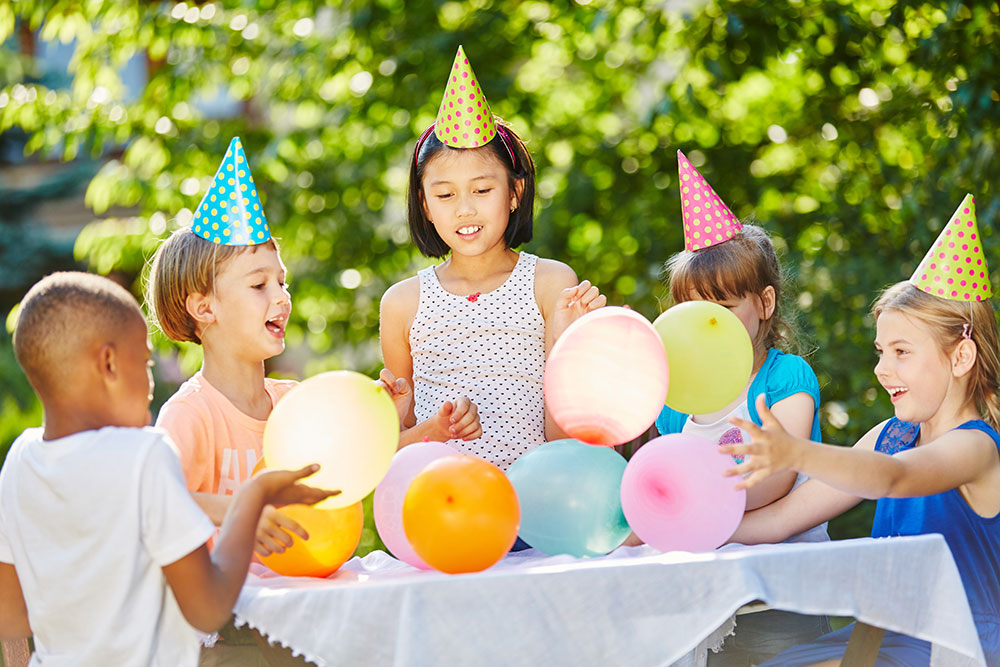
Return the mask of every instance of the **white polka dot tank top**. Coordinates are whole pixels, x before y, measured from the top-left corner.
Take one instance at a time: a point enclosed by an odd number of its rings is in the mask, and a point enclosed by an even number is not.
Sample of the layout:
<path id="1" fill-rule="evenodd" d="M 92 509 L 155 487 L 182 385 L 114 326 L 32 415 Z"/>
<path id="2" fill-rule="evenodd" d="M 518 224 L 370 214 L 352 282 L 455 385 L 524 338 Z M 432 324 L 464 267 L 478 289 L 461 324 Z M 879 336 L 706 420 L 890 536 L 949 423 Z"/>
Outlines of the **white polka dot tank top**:
<path id="1" fill-rule="evenodd" d="M 416 419 L 421 421 L 435 416 L 443 402 L 465 395 L 477 405 L 483 432 L 481 437 L 473 441 L 451 440 L 450 444 L 465 452 L 489 460 L 505 470 L 524 453 L 544 442 L 544 408 L 543 385 L 545 324 L 534 295 L 535 256 L 522 252 L 509 278 L 498 289 L 471 297 L 448 293 L 440 283 L 432 266 L 418 272 L 420 290 L 419 305 L 410 330 L 409 340 L 411 349 Z"/>

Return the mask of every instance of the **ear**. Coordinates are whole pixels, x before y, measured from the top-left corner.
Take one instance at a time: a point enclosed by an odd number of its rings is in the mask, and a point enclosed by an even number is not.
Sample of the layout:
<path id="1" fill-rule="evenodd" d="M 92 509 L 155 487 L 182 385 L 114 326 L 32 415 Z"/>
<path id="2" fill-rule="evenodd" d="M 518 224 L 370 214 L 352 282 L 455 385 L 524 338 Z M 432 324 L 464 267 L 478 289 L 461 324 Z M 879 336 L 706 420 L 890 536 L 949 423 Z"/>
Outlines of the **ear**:
<path id="1" fill-rule="evenodd" d="M 185 306 L 188 313 L 195 321 L 197 325 L 203 327 L 215 322 L 215 317 L 213 309 L 213 301 L 211 297 L 198 293 L 193 293 L 188 295 L 185 301 Z"/>
<path id="2" fill-rule="evenodd" d="M 969 373 L 975 365 L 978 355 L 978 349 L 975 342 L 971 339 L 962 339 L 951 353 L 952 371 L 954 377 L 961 377 Z"/>
<path id="3" fill-rule="evenodd" d="M 514 180 L 514 186 L 511 195 L 510 208 L 511 212 L 517 209 L 525 188 L 525 181 L 522 177 Z"/>
<path id="4" fill-rule="evenodd" d="M 109 342 L 104 344 L 99 348 L 98 355 L 98 373 L 102 380 L 109 381 L 113 381 L 118 378 L 119 368 L 119 362 L 117 356 L 117 349 L 114 343 Z"/>
<path id="5" fill-rule="evenodd" d="M 775 290 L 772 285 L 767 285 L 759 296 L 759 319 L 766 321 L 772 317 L 774 313 L 776 305 L 776 299 Z"/>

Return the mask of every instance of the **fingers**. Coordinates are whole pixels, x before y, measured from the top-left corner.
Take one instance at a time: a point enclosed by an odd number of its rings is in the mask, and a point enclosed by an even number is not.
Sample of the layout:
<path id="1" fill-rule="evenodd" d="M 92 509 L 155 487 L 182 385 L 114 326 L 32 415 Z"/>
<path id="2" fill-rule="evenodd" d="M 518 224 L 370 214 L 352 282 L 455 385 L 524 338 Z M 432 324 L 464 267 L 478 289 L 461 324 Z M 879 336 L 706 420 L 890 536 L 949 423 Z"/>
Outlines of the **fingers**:
<path id="1" fill-rule="evenodd" d="M 762 393 L 756 397 L 756 405 L 758 413 L 764 426 L 781 428 L 780 424 L 766 405 L 766 395 Z"/>
<path id="2" fill-rule="evenodd" d="M 445 401 L 439 410 L 438 415 L 440 417 L 448 417 L 452 412 L 455 408 L 455 404 L 450 401 Z"/>
<path id="3" fill-rule="evenodd" d="M 461 420 L 455 423 L 450 429 L 454 438 L 460 438 L 464 440 L 474 440 L 482 435 L 481 425 L 477 410 L 473 404 L 471 409 L 463 416 Z"/>
<path id="4" fill-rule="evenodd" d="M 588 311 L 601 307 L 606 304 L 606 297 L 600 293 L 599 289 L 595 286 L 590 285 L 589 281 L 585 281 L 578 286 L 578 294 L 577 301 L 579 305 Z M 583 290 L 585 284 L 587 288 Z"/>
<path id="5" fill-rule="evenodd" d="M 319 470 L 320 466 L 314 463 L 305 466 L 295 471 L 289 471 L 292 477 L 291 482 L 310 476 Z"/>
<path id="6" fill-rule="evenodd" d="M 286 531 L 303 539 L 308 539 L 309 535 L 307 531 L 299 524 L 285 514 L 275 509 L 270 514 L 268 517 L 271 521 L 271 525 L 284 537 L 288 537 L 287 546 L 291 546 L 291 537 L 286 536 Z"/>

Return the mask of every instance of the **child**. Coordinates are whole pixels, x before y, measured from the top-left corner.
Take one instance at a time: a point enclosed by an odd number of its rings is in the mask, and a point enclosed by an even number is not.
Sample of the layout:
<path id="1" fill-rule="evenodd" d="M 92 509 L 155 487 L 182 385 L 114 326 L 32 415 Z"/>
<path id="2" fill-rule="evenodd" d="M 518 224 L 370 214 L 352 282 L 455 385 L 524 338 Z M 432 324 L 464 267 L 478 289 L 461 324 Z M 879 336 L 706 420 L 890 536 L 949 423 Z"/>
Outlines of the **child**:
<path id="1" fill-rule="evenodd" d="M 162 432 L 148 428 L 152 383 L 146 324 L 137 304 L 128 292 L 106 278 L 80 273 L 56 273 L 37 283 L 23 299 L 14 334 L 15 356 L 44 406 L 44 427 L 27 429 L 13 444 L 0 475 L 0 638 L 34 635 L 35 664 L 148 665 L 195 665 L 199 659 L 196 629 L 211 633 L 228 620 L 248 570 L 258 516 L 266 504 L 314 503 L 333 494 L 294 483 L 315 471 L 314 465 L 295 472 L 267 472 L 248 482 L 234 501 L 211 556 L 205 544 L 215 529 L 187 492 L 174 446 Z"/>
<path id="2" fill-rule="evenodd" d="M 819 441 L 819 385 L 814 372 L 801 357 L 781 351 L 789 328 L 781 314 L 782 273 L 772 242 L 764 230 L 753 224 L 742 225 L 712 188 L 678 150 L 679 174 L 686 251 L 673 255 L 667 262 L 671 299 L 676 303 L 697 300 L 711 301 L 726 307 L 742 321 L 752 341 L 754 357 L 751 375 L 745 389 L 734 401 L 711 415 L 686 415 L 665 406 L 655 424 L 661 434 L 682 432 L 702 436 L 716 443 L 745 442 L 746 434 L 729 423 L 734 416 L 757 423 L 761 420 L 751 398 L 763 393 L 768 407 L 793 435 Z M 830 629 L 824 616 L 806 616 L 775 610 L 740 617 L 736 635 L 727 638 L 723 652 L 709 655 L 709 666 L 740 665 L 772 656 L 780 650 L 816 638 Z M 794 484 L 806 481 L 788 470 L 751 489 L 747 495 L 747 510 L 753 510 L 787 494 Z M 825 524 L 791 537 L 787 541 L 828 541 Z"/>
<path id="3" fill-rule="evenodd" d="M 391 287 L 382 298 L 380 317 L 381 346 L 386 367 L 394 376 L 407 379 L 413 386 L 415 405 L 404 421 L 403 444 L 427 438 L 446 440 L 505 469 L 518 457 L 548 439 L 564 436 L 545 414 L 542 382 L 545 357 L 558 335 L 575 318 L 606 303 L 606 298 L 586 281 L 577 286 L 575 273 L 565 264 L 512 250 L 531 239 L 535 172 L 531 157 L 515 132 L 493 116 L 464 53 L 460 46 L 436 121 L 416 143 L 410 173 L 408 214 L 411 236 L 424 255 L 449 259 Z M 479 407 L 482 436 L 463 444 L 460 433 L 445 433 L 433 423 L 437 404 L 455 393 L 467 393 Z"/>
<path id="4" fill-rule="evenodd" d="M 752 443 L 721 446 L 721 451 L 753 457 L 726 474 L 750 474 L 737 486 L 750 487 L 774 472 L 793 469 L 814 478 L 780 501 L 746 516 L 733 540 L 743 542 L 770 541 L 843 512 L 866 498 L 878 498 L 871 537 L 940 533 L 948 543 L 965 587 L 988 665 L 1000 664 L 1000 533 L 996 530 L 1000 509 L 1000 400 L 997 395 L 1000 358 L 995 314 L 988 300 L 992 292 L 977 231 L 973 198 L 969 194 L 910 279 L 887 288 L 872 307 L 876 322 L 875 346 L 880 358 L 874 369 L 878 381 L 890 395 L 896 416 L 876 425 L 850 449 L 813 443 L 787 432 L 757 399 L 764 426 L 733 420 L 752 435 Z M 774 665 L 798 665 L 841 659 L 852 627 L 848 626 L 809 645 L 789 650 L 773 659 Z M 931 657 L 929 643 L 887 631 L 881 644 L 879 664 L 927 665 Z"/>

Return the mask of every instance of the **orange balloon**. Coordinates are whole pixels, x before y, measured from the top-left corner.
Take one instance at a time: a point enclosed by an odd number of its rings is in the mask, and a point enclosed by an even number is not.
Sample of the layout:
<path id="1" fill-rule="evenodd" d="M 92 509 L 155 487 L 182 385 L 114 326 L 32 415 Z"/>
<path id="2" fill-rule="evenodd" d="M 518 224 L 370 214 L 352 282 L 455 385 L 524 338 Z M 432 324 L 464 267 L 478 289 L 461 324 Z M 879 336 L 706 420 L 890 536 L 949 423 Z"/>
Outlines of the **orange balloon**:
<path id="1" fill-rule="evenodd" d="M 508 553 L 516 539 L 520 521 L 520 508 L 514 487 L 498 467 L 473 455 L 446 456 L 432 462 L 411 482 L 403 503 L 403 524 L 406 536 L 415 552 L 431 567 L 447 573 L 477 572 L 490 567 Z"/>
<path id="2" fill-rule="evenodd" d="M 266 468 L 265 462 L 262 456 L 257 462 L 253 468 L 251 473 L 251 477 L 255 476 L 257 473 Z"/>
<path id="3" fill-rule="evenodd" d="M 282 552 L 259 558 L 263 564 L 275 572 L 288 576 L 325 577 L 334 572 L 352 556 L 360 540 L 364 519 L 361 501 L 343 508 L 325 509 L 304 505 L 290 505 L 282 507 L 278 510 L 298 523 L 309 533 L 309 540 L 304 540 L 293 534 L 293 545 Z"/>

